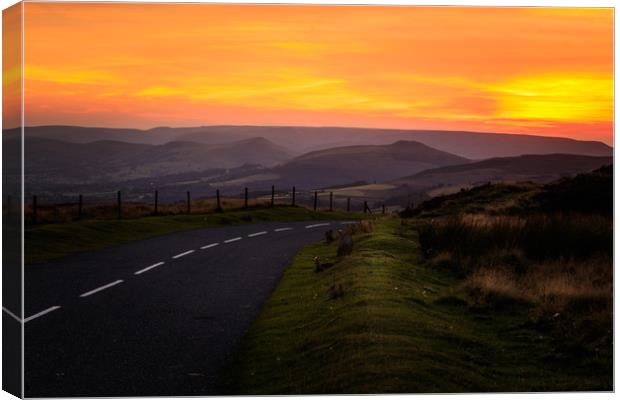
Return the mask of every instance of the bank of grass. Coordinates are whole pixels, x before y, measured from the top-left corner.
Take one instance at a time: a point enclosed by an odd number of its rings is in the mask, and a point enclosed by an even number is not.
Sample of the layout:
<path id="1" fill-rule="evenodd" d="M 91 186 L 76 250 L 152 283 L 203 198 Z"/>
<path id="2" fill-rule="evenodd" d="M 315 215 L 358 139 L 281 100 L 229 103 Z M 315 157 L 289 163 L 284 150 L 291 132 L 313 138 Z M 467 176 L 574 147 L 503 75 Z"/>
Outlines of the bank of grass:
<path id="1" fill-rule="evenodd" d="M 397 219 L 387 218 L 375 222 L 374 232 L 355 235 L 353 254 L 341 259 L 335 257 L 337 244 L 318 243 L 307 247 L 299 253 L 240 345 L 240 350 L 223 374 L 221 391 L 232 394 L 280 394 L 529 391 L 612 390 L 612 367 L 611 346 L 599 348 L 595 354 L 574 354 L 562 347 L 565 343 L 548 327 L 533 320 L 529 303 L 515 302 L 503 304 L 501 309 L 473 304 L 457 273 L 449 269 L 438 269 L 424 261 L 419 246 L 415 220 L 403 226 Z M 324 262 L 334 262 L 334 266 L 322 272 L 315 272 L 314 259 L 317 255 Z M 334 299 L 330 287 L 341 285 L 344 294 Z"/>
<path id="2" fill-rule="evenodd" d="M 280 206 L 272 207 L 263 206 L 240 211 L 233 211 L 221 213 L 157 216 L 116 220 L 88 220 L 62 223 L 28 226 L 25 231 L 25 264 L 40 263 L 78 252 L 95 250 L 111 246 L 149 238 L 173 232 L 226 225 L 273 222 L 338 219 L 354 219 L 364 217 L 361 213 L 314 211 L 301 207 Z"/>

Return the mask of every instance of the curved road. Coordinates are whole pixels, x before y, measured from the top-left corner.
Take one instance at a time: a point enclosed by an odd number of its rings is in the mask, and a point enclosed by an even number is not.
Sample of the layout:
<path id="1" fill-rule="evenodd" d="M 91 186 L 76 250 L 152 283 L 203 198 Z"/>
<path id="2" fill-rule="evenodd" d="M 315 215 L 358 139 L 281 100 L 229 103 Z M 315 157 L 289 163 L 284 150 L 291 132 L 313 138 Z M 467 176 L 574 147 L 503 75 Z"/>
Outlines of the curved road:
<path id="1" fill-rule="evenodd" d="M 275 287 L 297 251 L 305 245 L 323 238 L 325 230 L 339 228 L 344 222 L 318 221 L 245 225 L 181 232 L 94 252 L 78 254 L 45 264 L 27 266 L 25 277 L 25 397 L 189 395 L 214 394 L 217 373 L 235 349 L 236 345 L 258 314 L 263 303 Z"/>

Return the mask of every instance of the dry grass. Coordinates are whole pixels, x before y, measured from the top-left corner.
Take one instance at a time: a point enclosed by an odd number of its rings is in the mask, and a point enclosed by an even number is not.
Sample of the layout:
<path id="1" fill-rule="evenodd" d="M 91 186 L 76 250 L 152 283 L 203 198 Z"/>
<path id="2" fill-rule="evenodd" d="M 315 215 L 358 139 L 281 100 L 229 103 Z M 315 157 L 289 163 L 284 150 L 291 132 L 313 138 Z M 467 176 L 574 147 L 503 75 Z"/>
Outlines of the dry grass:
<path id="1" fill-rule="evenodd" d="M 363 220 L 356 223 L 346 225 L 341 231 L 345 234 L 354 235 L 362 233 L 371 233 L 374 229 L 374 225 L 373 221 L 369 220 Z"/>
<path id="2" fill-rule="evenodd" d="M 510 266 L 481 267 L 466 278 L 464 285 L 477 301 L 484 302 L 489 298 L 499 297 L 516 299 L 537 305 L 538 311 L 544 314 L 563 312 L 574 305 L 576 301 L 580 303 L 590 301 L 596 305 L 605 304 L 610 306 L 613 293 L 612 260 L 600 258 L 583 261 L 567 260 L 557 260 L 534 264 L 526 272 L 519 274 Z"/>
<path id="3" fill-rule="evenodd" d="M 458 217 L 431 221 L 420 228 L 420 240 L 424 253 L 435 267 L 456 270 L 464 279 L 464 285 L 476 302 L 489 304 L 498 299 L 510 299 L 534 304 L 539 313 L 557 313 L 573 307 L 575 303 L 597 305 L 608 304 L 610 308 L 613 291 L 613 256 L 612 252 L 613 227 L 611 218 L 597 215 L 570 214 L 515 216 L 493 216 L 477 214 L 469 214 Z"/>

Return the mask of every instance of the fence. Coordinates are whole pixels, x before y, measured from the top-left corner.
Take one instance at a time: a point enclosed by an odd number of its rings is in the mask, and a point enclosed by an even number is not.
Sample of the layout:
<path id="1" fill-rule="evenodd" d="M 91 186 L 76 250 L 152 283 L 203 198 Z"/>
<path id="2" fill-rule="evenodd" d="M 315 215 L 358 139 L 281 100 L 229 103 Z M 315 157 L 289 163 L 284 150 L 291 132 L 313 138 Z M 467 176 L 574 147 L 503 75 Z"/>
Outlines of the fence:
<path id="1" fill-rule="evenodd" d="M 222 196 L 219 189 L 215 189 L 215 197 L 192 200 L 191 191 L 186 191 L 185 200 L 164 204 L 160 202 L 159 190 L 153 190 L 152 195 L 152 201 L 125 201 L 121 190 L 115 192 L 115 202 L 106 203 L 99 201 L 92 203 L 86 203 L 84 194 L 77 194 L 74 202 L 67 202 L 51 204 L 42 204 L 40 196 L 32 195 L 30 203 L 25 205 L 25 219 L 27 223 L 32 224 L 62 222 L 90 219 L 126 219 L 150 216 L 204 214 L 264 207 L 287 206 L 301 206 L 317 211 L 330 211 L 339 210 L 348 212 L 359 211 L 366 213 L 373 213 L 366 199 L 356 207 L 352 203 L 352 197 L 346 197 L 346 201 L 337 201 L 333 191 L 298 191 L 294 185 L 290 191 L 278 192 L 273 184 L 268 194 L 251 197 L 247 186 L 240 197 L 228 196 Z M 380 209 L 375 212 L 386 213 L 385 204 L 381 204 Z M 7 204 L 10 209 L 11 200 L 10 195 L 7 199 Z M 328 196 L 328 200 L 321 199 Z"/>

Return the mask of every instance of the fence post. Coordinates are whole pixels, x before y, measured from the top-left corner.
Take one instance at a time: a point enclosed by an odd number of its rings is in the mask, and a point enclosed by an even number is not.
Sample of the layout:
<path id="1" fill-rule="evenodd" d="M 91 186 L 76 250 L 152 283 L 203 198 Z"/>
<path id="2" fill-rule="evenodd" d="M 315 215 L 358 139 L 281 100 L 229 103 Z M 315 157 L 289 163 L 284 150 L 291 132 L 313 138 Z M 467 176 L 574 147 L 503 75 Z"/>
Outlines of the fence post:
<path id="1" fill-rule="evenodd" d="M 249 188 L 245 187 L 244 200 L 244 208 L 248 209 L 248 189 Z"/>
<path id="2" fill-rule="evenodd" d="M 368 205 L 367 207 L 367 202 L 365 199 L 364 204 L 364 213 L 367 213 Z"/>
<path id="3" fill-rule="evenodd" d="M 221 210 L 220 195 L 220 190 L 218 189 L 216 189 L 216 199 L 217 205 L 216 210 L 219 211 Z"/>
<path id="4" fill-rule="evenodd" d="M 7 195 L 7 215 L 9 215 L 11 214 L 12 200 L 11 195 Z"/>
<path id="5" fill-rule="evenodd" d="M 158 190 L 155 190 L 154 199 L 154 214 L 157 215 L 158 213 Z"/>
<path id="6" fill-rule="evenodd" d="M 187 191 L 187 214 L 191 214 L 191 200 L 190 191 Z"/>
<path id="7" fill-rule="evenodd" d="M 314 211 L 318 210 L 317 209 L 318 201 L 318 193 L 316 190 L 314 193 Z"/>
<path id="8" fill-rule="evenodd" d="M 382 204 L 382 214 L 385 214 L 385 204 Z"/>
<path id="9" fill-rule="evenodd" d="M 78 220 L 82 219 L 82 214 L 83 198 L 82 194 L 79 194 L 78 201 Z"/>
<path id="10" fill-rule="evenodd" d="M 35 224 L 37 223 L 37 196 L 35 195 L 33 195 L 32 210 L 33 210 L 32 219 L 32 223 Z"/>
<path id="11" fill-rule="evenodd" d="M 349 212 L 350 212 L 350 207 L 351 199 L 349 196 L 347 199 L 347 207 L 346 211 Z"/>
<path id="12" fill-rule="evenodd" d="M 293 208 L 295 206 L 296 194 L 296 190 L 295 186 L 293 186 L 292 191 L 292 204 Z"/>
<path id="13" fill-rule="evenodd" d="M 333 192 L 330 192 L 330 204 L 329 211 L 333 211 Z"/>
<path id="14" fill-rule="evenodd" d="M 122 218 L 121 198 L 121 192 L 120 189 L 117 193 L 117 218 L 120 219 Z"/>
<path id="15" fill-rule="evenodd" d="M 275 188 L 274 184 L 273 186 L 272 184 L 271 191 L 271 205 L 273 208 L 274 204 Z"/>

